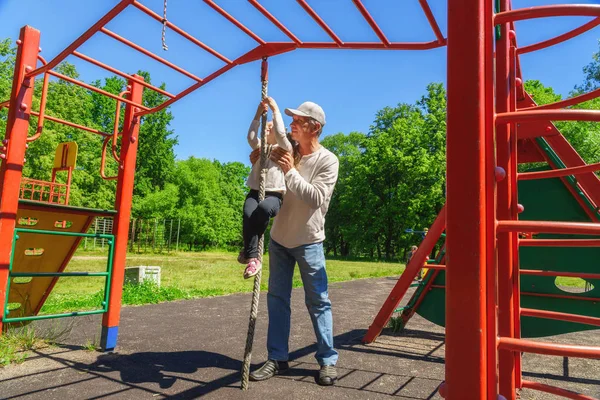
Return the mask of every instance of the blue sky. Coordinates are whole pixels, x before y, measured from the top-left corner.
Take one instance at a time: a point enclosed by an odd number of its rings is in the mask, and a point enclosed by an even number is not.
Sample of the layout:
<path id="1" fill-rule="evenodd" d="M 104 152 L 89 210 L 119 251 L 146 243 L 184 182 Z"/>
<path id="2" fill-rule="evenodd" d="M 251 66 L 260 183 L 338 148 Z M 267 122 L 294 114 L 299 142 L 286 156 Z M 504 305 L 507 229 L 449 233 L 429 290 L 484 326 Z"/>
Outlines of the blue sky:
<path id="1" fill-rule="evenodd" d="M 412 103 L 423 95 L 428 82 L 446 82 L 446 48 L 425 51 L 381 51 L 299 50 L 271 58 L 269 94 L 283 107 L 295 107 L 307 99 L 323 105 L 328 121 L 324 134 L 357 131 L 367 132 L 378 109 L 404 102 Z M 244 137 L 260 97 L 260 61 L 237 67 L 175 104 L 171 110 L 175 117 L 172 126 L 180 140 L 176 150 L 178 158 L 196 157 L 248 163 L 249 148 Z M 115 0 L 0 0 L 0 38 L 17 38 L 21 25 L 31 25 L 41 31 L 42 55 L 49 60 L 76 38 L 119 1 Z M 224 66 L 222 62 L 179 37 L 175 32 L 167 31 L 168 52 L 161 49 L 161 25 L 131 6 L 107 25 L 109 29 L 202 77 Z M 538 79 L 565 96 L 583 79 L 582 68 L 591 61 L 592 54 L 598 51 L 599 28 L 567 42 L 520 58 L 525 79 Z M 169 0 L 168 19 L 229 58 L 234 60 L 257 44 L 200 0 Z M 97 34 L 80 48 L 81 52 L 131 74 L 140 68 L 150 72 L 154 83 L 167 82 L 167 90 L 175 93 L 192 84 L 191 80 L 101 34 Z M 362 0 L 391 41 L 429 41 L 435 38 L 416 0 Z M 309 0 L 311 5 L 344 41 L 373 41 L 378 39 L 349 0 Z M 293 0 L 260 0 L 262 4 L 303 41 L 325 41 L 330 39 Z M 535 20 L 517 23 L 518 44 L 525 45 L 547 39 L 586 23 L 591 18 L 574 17 Z M 236 17 L 267 41 L 288 40 L 245 0 L 216 0 L 218 4 Z M 106 76 L 103 70 L 72 57 L 67 60 L 76 64 L 82 79 L 88 81 Z M 513 0 L 513 8 L 562 3 L 597 3 L 592 0 Z M 446 0 L 428 0 L 444 34 L 446 30 Z M 162 14 L 162 0 L 141 0 L 144 5 Z"/>

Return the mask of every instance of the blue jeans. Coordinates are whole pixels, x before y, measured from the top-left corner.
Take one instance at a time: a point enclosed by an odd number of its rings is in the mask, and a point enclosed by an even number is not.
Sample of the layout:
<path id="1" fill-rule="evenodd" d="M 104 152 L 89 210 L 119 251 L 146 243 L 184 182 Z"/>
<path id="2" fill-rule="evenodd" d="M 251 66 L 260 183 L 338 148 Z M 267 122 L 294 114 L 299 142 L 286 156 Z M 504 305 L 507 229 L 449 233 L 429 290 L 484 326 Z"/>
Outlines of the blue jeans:
<path id="1" fill-rule="evenodd" d="M 315 357 L 320 365 L 336 365 L 338 354 L 333 345 L 333 321 L 331 309 L 331 303 L 328 297 L 328 282 L 325 265 L 325 258 L 322 243 L 305 245 L 290 249 L 283 246 L 271 239 L 269 246 L 269 281 L 267 299 L 269 322 L 267 341 L 268 359 L 280 361 L 288 361 L 291 311 L 291 295 L 293 275 L 296 262 L 298 263 L 305 292 L 305 302 L 311 318 L 317 341 L 317 351 Z"/>

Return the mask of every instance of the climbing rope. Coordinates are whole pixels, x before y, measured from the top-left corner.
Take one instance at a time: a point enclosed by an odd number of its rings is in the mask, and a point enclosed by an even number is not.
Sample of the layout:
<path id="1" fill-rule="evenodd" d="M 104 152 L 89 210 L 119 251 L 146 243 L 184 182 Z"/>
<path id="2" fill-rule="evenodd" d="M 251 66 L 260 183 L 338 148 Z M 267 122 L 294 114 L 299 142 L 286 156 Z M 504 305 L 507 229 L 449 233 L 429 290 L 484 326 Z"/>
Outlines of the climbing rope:
<path id="1" fill-rule="evenodd" d="M 242 377 L 241 390 L 248 390 L 249 372 L 254 334 L 258 311 L 258 307 L 262 272 L 262 269 L 255 275 L 249 324 L 243 365 L 242 368 Z M 266 131 L 267 117 L 267 111 L 264 111 L 261 117 L 261 147 L 259 189 L 259 202 L 263 200 L 265 195 L 265 185 L 267 169 L 267 162 L 271 148 L 267 144 L 265 135 Z M 263 100 L 267 99 L 268 79 L 268 67 L 267 58 L 263 57 L 261 69 L 262 95 Z M 258 249 L 258 257 L 262 265 L 264 242 L 264 234 L 259 238 Z"/>
<path id="2" fill-rule="evenodd" d="M 167 18 L 167 0 L 164 0 L 163 16 L 162 23 L 162 46 L 163 50 L 167 51 L 168 47 L 166 43 L 166 38 Z"/>

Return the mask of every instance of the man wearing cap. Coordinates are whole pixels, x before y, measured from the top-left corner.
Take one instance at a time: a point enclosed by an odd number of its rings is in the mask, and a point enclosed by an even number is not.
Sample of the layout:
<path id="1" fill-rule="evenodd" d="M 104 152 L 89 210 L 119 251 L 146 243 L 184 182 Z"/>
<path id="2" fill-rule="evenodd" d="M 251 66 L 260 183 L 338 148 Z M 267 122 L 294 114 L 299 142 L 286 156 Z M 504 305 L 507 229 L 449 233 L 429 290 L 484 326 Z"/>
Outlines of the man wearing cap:
<path id="1" fill-rule="evenodd" d="M 336 156 L 319 144 L 319 137 L 325 124 L 325 114 L 320 106 L 312 102 L 305 102 L 296 109 L 286 109 L 285 113 L 293 118 L 291 125 L 291 136 L 297 143 L 298 161 L 294 162 L 294 155 L 280 148 L 275 148 L 271 154 L 271 159 L 279 164 L 285 175 L 287 189 L 280 212 L 275 218 L 270 234 L 269 253 L 269 267 L 270 271 L 267 297 L 269 324 L 267 341 L 268 359 L 260 368 L 249 375 L 252 380 L 261 381 L 286 372 L 288 368 L 292 281 L 295 266 L 298 262 L 305 293 L 305 300 L 313 325 L 317 341 L 317 350 L 315 357 L 320 366 L 318 384 L 331 385 L 338 379 L 335 367 L 338 356 L 333 344 L 333 322 L 330 301 L 328 297 L 328 283 L 323 246 L 325 217 L 338 176 L 339 162 Z M 254 151 L 250 161 L 255 162 L 259 153 Z"/>

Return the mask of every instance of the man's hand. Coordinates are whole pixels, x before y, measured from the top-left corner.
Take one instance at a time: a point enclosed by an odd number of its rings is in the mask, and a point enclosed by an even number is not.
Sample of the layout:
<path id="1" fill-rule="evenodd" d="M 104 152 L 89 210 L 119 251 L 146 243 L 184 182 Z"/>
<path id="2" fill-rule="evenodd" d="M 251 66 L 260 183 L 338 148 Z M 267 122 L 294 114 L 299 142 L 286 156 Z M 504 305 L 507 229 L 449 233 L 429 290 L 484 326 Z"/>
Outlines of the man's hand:
<path id="1" fill-rule="evenodd" d="M 281 168 L 285 175 L 290 169 L 294 168 L 294 161 L 292 153 L 289 152 L 279 147 L 277 147 L 271 152 L 270 159 L 278 164 Z"/>
<path id="2" fill-rule="evenodd" d="M 257 148 L 250 153 L 250 161 L 253 166 L 260 158 L 260 148 Z"/>

